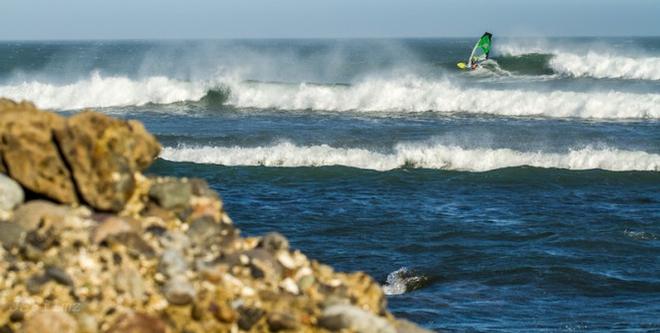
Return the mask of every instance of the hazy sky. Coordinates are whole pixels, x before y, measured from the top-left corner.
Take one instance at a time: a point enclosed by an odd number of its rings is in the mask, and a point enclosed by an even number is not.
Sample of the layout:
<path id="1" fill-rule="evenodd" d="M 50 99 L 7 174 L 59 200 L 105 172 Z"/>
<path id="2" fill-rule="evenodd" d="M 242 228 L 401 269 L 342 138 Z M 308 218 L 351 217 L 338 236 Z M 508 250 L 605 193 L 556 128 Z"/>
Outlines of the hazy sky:
<path id="1" fill-rule="evenodd" d="M 0 0 L 0 39 L 60 39 L 223 38 L 354 37 L 417 37 L 476 36 L 487 30 L 502 36 L 534 35 L 551 36 L 583 36 L 660 35 L 660 0 L 487 0 L 465 1 L 425 0 L 138 0 Z"/>

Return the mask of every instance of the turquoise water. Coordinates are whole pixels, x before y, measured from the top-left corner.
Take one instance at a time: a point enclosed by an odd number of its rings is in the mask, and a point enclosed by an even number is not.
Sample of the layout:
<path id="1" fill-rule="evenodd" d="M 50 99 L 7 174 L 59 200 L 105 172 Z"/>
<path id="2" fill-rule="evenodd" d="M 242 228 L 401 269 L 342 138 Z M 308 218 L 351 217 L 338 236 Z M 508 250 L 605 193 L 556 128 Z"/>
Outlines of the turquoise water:
<path id="1" fill-rule="evenodd" d="M 476 72 L 460 72 L 454 69 L 474 42 L 466 39 L 355 40 L 307 40 L 72 42 L 4 42 L 0 44 L 0 96 L 31 99 L 40 106 L 71 113 L 90 106 L 112 115 L 142 120 L 165 146 L 160 159 L 149 169 L 150 173 L 205 178 L 222 196 L 231 215 L 244 234 L 256 235 L 277 229 L 288 237 L 294 247 L 341 270 L 365 270 L 386 286 L 390 311 L 432 329 L 457 332 L 608 331 L 646 332 L 660 329 L 660 132 L 660 38 L 558 39 L 543 40 L 495 39 L 492 60 Z"/>

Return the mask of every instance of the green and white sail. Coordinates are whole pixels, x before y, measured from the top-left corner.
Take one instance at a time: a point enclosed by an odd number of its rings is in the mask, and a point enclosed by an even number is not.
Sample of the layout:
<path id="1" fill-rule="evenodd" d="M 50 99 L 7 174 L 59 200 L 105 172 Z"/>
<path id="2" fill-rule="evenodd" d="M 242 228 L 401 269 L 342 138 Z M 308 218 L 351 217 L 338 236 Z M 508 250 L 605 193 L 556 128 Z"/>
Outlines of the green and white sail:
<path id="1" fill-rule="evenodd" d="M 472 51 L 468 61 L 468 68 L 472 67 L 473 63 L 478 63 L 488 59 L 491 47 L 492 34 L 488 32 L 485 32 L 475 45 Z"/>

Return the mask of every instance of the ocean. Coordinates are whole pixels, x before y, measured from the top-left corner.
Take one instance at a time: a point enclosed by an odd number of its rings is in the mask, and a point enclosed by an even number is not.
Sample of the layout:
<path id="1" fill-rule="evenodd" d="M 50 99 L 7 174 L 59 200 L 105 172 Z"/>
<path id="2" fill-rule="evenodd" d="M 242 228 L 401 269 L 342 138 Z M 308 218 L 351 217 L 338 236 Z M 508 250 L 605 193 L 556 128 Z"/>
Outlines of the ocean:
<path id="1" fill-rule="evenodd" d="M 476 39 L 232 40 L 163 41 L 0 41 L 0 96 L 34 101 L 37 106 L 68 114 L 90 107 L 114 116 L 140 120 L 164 145 L 159 160 L 147 171 L 153 174 L 204 178 L 221 194 L 236 225 L 248 236 L 277 230 L 289 238 L 293 247 L 341 271 L 363 270 L 377 279 L 388 294 L 388 307 L 394 314 L 434 330 L 452 332 L 637 332 L 660 331 L 660 38 L 499 38 L 495 35 L 491 60 L 475 72 L 460 72 L 454 64 L 466 60 Z"/>

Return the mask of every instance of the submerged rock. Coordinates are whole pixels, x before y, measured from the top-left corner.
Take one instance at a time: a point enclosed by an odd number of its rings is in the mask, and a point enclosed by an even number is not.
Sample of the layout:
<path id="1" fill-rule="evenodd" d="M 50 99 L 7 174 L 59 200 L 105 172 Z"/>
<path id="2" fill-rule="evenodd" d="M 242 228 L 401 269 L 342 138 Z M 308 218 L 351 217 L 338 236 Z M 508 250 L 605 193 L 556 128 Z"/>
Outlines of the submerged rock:
<path id="1" fill-rule="evenodd" d="M 24 201 L 24 193 L 20 185 L 10 178 L 0 173 L 0 211 L 3 210 L 7 211 L 11 210 L 19 204 Z"/>

